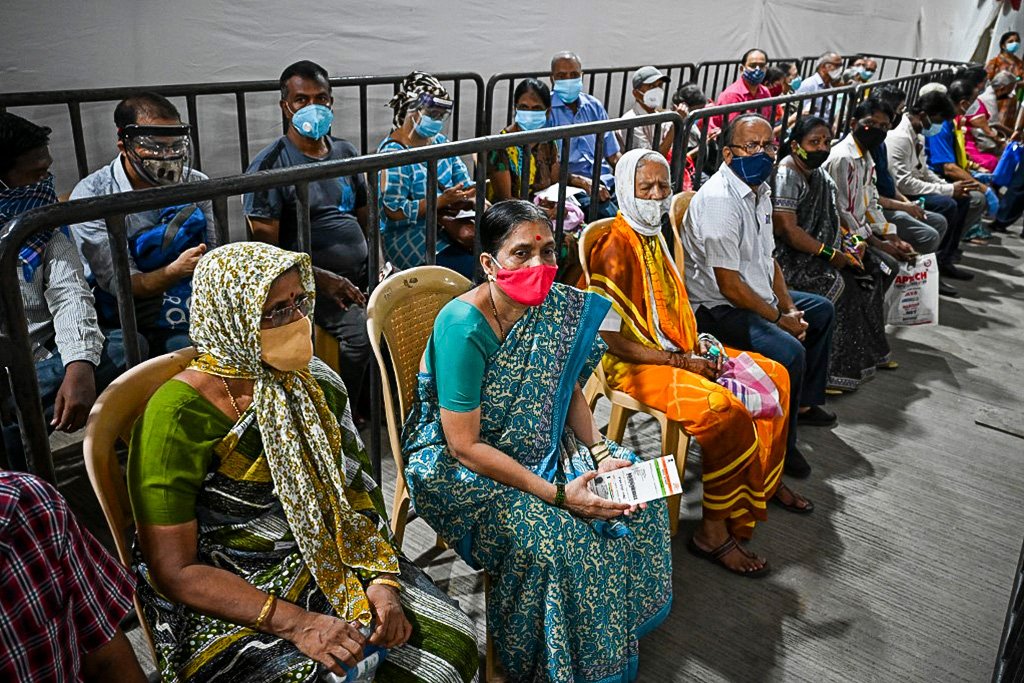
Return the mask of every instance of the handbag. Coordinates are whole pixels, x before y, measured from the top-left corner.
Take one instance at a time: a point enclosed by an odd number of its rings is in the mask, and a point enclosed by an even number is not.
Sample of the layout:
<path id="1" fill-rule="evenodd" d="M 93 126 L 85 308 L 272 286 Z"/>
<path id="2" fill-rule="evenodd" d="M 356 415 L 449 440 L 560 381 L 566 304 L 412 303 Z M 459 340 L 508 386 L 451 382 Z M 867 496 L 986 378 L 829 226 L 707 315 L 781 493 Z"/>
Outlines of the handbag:
<path id="1" fill-rule="evenodd" d="M 1008 186 L 1019 168 L 1024 153 L 1021 143 L 1014 141 L 1008 144 L 1002 154 L 992 174 L 992 183 L 999 186 Z"/>

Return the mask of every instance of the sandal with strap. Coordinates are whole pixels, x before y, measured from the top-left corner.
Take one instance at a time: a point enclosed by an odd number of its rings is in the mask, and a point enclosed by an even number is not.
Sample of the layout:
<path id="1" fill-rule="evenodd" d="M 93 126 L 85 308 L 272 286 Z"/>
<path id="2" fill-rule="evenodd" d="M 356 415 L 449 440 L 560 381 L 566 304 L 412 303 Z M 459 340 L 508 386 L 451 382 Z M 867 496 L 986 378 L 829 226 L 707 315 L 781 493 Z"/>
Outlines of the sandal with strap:
<path id="1" fill-rule="evenodd" d="M 711 551 L 707 551 L 701 548 L 692 536 L 688 542 L 687 547 L 690 552 L 699 558 L 707 560 L 722 567 L 732 573 L 749 578 L 760 578 L 769 574 L 771 570 L 767 562 L 759 569 L 748 571 L 734 569 L 725 564 L 722 559 L 730 552 L 737 550 L 748 558 L 754 556 L 738 544 L 732 536 L 717 548 Z"/>
<path id="2" fill-rule="evenodd" d="M 793 492 L 789 487 L 781 483 L 775 495 L 768 501 L 790 512 L 796 514 L 809 514 L 813 512 L 815 508 L 814 504 L 808 499 Z M 794 499 L 803 499 L 806 505 L 802 507 L 794 504 L 786 504 L 778 498 L 778 491 L 784 489 L 789 492 Z"/>

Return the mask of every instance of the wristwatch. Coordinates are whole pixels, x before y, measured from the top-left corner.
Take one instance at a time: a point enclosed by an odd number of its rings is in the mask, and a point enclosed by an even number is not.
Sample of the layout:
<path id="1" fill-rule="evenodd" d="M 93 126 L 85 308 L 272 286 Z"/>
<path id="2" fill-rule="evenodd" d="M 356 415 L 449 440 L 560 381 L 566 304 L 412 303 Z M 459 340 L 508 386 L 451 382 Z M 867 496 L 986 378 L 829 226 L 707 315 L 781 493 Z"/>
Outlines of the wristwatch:
<path id="1" fill-rule="evenodd" d="M 564 508 L 565 498 L 565 487 L 564 483 L 556 482 L 556 492 L 553 503 L 556 507 L 560 508 Z"/>

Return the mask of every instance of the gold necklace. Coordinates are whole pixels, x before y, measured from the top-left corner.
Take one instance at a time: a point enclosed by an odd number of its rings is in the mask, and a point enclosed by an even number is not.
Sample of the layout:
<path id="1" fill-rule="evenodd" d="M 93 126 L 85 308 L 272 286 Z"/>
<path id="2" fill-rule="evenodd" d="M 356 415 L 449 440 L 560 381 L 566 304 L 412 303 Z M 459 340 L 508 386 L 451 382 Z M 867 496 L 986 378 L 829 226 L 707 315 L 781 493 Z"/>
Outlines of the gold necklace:
<path id="1" fill-rule="evenodd" d="M 500 330 L 502 340 L 504 340 L 506 336 L 505 330 L 497 311 L 491 287 L 491 283 L 488 283 L 489 298 L 493 314 Z"/>
<path id="2" fill-rule="evenodd" d="M 222 383 L 224 387 L 229 399 L 232 406 L 236 414 L 236 419 L 240 419 L 241 413 L 234 397 L 225 378 L 221 376 L 218 376 Z"/>

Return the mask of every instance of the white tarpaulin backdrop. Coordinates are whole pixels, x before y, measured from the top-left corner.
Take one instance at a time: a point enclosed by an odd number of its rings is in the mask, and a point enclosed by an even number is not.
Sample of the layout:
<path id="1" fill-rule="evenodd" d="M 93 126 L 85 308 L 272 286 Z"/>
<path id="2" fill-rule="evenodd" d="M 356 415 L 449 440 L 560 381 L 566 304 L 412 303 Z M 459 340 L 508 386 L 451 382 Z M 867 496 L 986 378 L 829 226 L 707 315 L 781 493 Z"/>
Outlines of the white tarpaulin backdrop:
<path id="1" fill-rule="evenodd" d="M 515 2 L 378 0 L 374 2 L 285 2 L 262 0 L 154 2 L 150 0 L 92 0 L 84 2 L 45 0 L 3 0 L 0 10 L 0 92 L 276 78 L 285 65 L 302 58 L 318 61 L 333 75 L 405 73 L 413 69 L 478 72 L 485 78 L 499 71 L 545 69 L 552 53 L 569 48 L 583 56 L 584 67 L 729 59 L 756 45 L 772 54 L 800 57 L 831 49 L 844 53 L 858 52 L 964 60 L 972 56 L 982 34 L 998 14 L 996 34 L 1024 23 L 1019 12 L 1008 12 L 995 0 L 652 0 L 637 2 L 522 0 Z M 112 103 L 83 107 L 91 167 L 113 157 Z M 269 95 L 249 101 L 253 153 L 280 131 L 275 97 Z M 223 129 L 227 147 L 236 145 L 232 98 L 201 107 L 200 122 L 205 134 Z M 65 111 L 24 108 L 17 113 L 54 127 L 54 151 L 70 149 Z M 215 175 L 238 171 L 237 148 L 215 151 L 208 142 L 203 150 L 205 170 Z M 54 168 L 61 191 L 67 191 L 77 176 L 72 159 L 60 153 Z M 356 130 L 345 130 L 345 104 L 340 102 L 336 114 L 342 136 L 355 137 Z M 383 118 L 383 95 L 369 104 Z M 381 117 L 374 130 L 387 124 Z"/>

